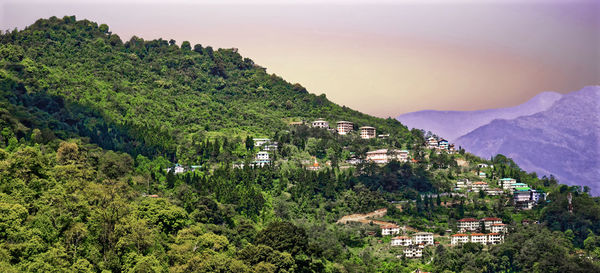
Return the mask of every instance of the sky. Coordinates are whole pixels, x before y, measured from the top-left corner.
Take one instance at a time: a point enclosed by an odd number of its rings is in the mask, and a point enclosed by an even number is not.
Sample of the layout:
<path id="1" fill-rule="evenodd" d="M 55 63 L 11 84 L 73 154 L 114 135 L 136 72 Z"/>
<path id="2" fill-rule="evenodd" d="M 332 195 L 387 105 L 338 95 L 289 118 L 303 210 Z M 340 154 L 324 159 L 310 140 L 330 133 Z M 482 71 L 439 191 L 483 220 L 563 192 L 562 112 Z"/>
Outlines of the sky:
<path id="1" fill-rule="evenodd" d="M 292 83 L 300 83 L 312 93 L 325 94 L 331 101 L 380 117 L 395 117 L 403 113 L 421 110 L 473 110 L 515 106 L 544 91 L 569 92 L 600 83 L 600 1 L 562 1 L 556 0 L 500 1 L 490 0 L 468 1 L 423 1 L 309 0 L 222 1 L 200 0 L 146 1 L 136 0 L 74 1 L 0 0 L 0 29 L 21 29 L 41 18 L 69 15 L 106 24 L 125 41 L 134 35 L 148 40 L 162 38 L 217 48 L 239 48 L 239 53 Z"/>

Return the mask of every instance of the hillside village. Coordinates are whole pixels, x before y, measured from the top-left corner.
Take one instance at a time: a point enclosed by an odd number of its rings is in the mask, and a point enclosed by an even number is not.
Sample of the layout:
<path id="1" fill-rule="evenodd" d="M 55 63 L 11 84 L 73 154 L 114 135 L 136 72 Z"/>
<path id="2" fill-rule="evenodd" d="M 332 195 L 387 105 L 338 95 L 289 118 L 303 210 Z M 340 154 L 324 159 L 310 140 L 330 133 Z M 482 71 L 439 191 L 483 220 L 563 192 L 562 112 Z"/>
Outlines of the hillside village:
<path id="1" fill-rule="evenodd" d="M 468 243 L 477 243 L 485 246 L 490 245 L 501 244 L 508 231 L 507 224 L 503 223 L 502 219 L 495 217 L 485 217 L 480 219 L 470 218 L 463 218 L 456 221 L 456 226 L 445 231 L 451 234 L 443 235 L 437 235 L 432 232 L 417 231 L 406 226 L 384 221 L 374 221 L 380 225 L 380 235 L 389 239 L 389 245 L 393 247 L 400 247 L 403 252 L 396 257 L 411 258 L 423 258 L 423 249 L 440 244 L 440 240 L 444 241 L 447 246 L 456 246 Z M 545 191 L 533 189 L 528 184 L 517 182 L 515 178 L 503 177 L 495 180 L 495 174 L 494 164 L 478 163 L 466 177 L 456 178 L 450 192 L 437 194 L 434 196 L 466 196 L 470 194 L 481 196 L 501 196 L 510 197 L 511 202 L 515 209 L 526 210 L 532 209 L 538 203 L 546 200 Z M 371 163 L 379 165 L 384 165 L 394 161 L 401 163 L 415 164 L 420 161 L 407 149 L 383 148 L 369 150 L 361 157 L 350 155 L 339 168 L 348 168 L 360 164 Z M 363 140 L 384 139 L 390 138 L 390 134 L 383 134 L 377 135 L 377 128 L 369 126 L 361 126 L 357 128 L 352 121 L 337 121 L 335 127 L 331 128 L 328 121 L 321 119 L 310 122 L 289 122 L 290 127 L 305 126 L 323 130 L 341 136 L 355 136 Z M 252 146 L 257 149 L 250 167 L 265 167 L 275 163 L 274 159 L 281 147 L 278 142 L 270 138 L 251 138 Z M 422 148 L 431 152 L 426 158 L 432 155 L 458 155 L 455 145 L 442 138 L 431 136 L 425 140 Z M 332 163 L 328 161 L 319 163 L 316 157 L 312 156 L 310 160 L 303 160 L 304 167 L 311 171 L 319 171 L 331 167 Z M 200 166 L 191 166 L 185 169 L 181 165 L 166 170 L 181 173 L 195 170 Z M 244 168 L 246 163 L 241 162 L 232 164 L 234 168 Z M 385 215 L 386 210 L 382 210 L 383 214 L 377 213 L 381 216 Z M 430 163 L 427 168 L 434 168 Z M 366 222 L 373 223 L 373 219 Z"/>

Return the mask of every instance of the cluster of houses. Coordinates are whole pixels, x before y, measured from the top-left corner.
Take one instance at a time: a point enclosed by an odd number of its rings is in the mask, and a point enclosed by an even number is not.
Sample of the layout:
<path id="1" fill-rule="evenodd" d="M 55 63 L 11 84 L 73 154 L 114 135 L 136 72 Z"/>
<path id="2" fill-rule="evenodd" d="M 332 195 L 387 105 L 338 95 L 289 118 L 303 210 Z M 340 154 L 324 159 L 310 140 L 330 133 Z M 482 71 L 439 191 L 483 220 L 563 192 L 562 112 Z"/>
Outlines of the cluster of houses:
<path id="1" fill-rule="evenodd" d="M 433 233 L 427 232 L 418 232 L 413 234 L 412 233 L 412 237 L 406 236 L 396 236 L 391 239 L 391 246 L 400 246 L 404 247 L 403 252 L 404 256 L 408 258 L 418 258 L 422 257 L 423 249 L 427 246 L 435 245 L 434 240 Z M 388 225 L 381 226 L 381 233 L 383 236 L 390 235 L 398 235 L 400 232 L 400 226 L 393 224 Z"/>
<path id="2" fill-rule="evenodd" d="M 502 219 L 494 217 L 487 217 L 479 220 L 474 218 L 463 218 L 456 223 L 460 233 L 451 236 L 451 244 L 455 245 L 469 242 L 485 244 L 497 244 L 503 242 L 504 238 L 504 234 L 506 231 L 506 224 L 502 223 Z M 487 233 L 473 233 L 467 234 L 464 232 L 489 232 Z"/>
<path id="3" fill-rule="evenodd" d="M 526 183 L 517 183 L 515 178 L 503 178 L 498 180 L 498 186 L 501 188 L 490 188 L 487 182 L 482 181 L 472 182 L 467 179 L 457 179 L 455 190 L 461 190 L 477 192 L 484 191 L 489 195 L 500 195 L 506 193 L 513 193 L 513 202 L 515 206 L 520 209 L 531 209 L 541 200 L 546 200 L 546 195 L 545 191 L 532 189 Z"/>
<path id="4" fill-rule="evenodd" d="M 504 193 L 503 189 L 497 188 L 491 188 L 487 182 L 481 181 L 473 182 L 468 179 L 464 178 L 466 179 L 459 179 L 457 180 L 455 189 L 456 191 L 461 190 L 477 192 L 483 191 L 488 195 L 493 195 L 491 196 L 500 195 Z"/>
<path id="5" fill-rule="evenodd" d="M 278 148 L 278 143 L 267 138 L 255 138 L 253 139 L 254 145 L 255 147 L 259 147 L 260 151 L 256 154 L 254 162 L 253 162 L 255 166 L 259 166 L 262 167 L 270 163 L 271 159 L 270 157 L 270 153 L 277 150 Z"/>
<path id="6" fill-rule="evenodd" d="M 451 241 L 451 245 L 457 245 L 469 242 L 490 245 L 502 243 L 504 240 L 504 235 L 507 231 L 506 226 L 500 218 L 492 217 L 487 217 L 482 219 L 468 218 L 461 219 L 457 223 L 459 233 L 450 236 Z M 421 258 L 425 247 L 435 245 L 433 233 L 427 232 L 418 232 L 408 236 L 398 236 L 391 238 L 390 246 L 403 246 L 403 256 L 407 258 Z M 390 224 L 381 226 L 381 232 L 382 236 L 392 236 L 400 234 L 402 228 L 394 224 Z"/>
<path id="7" fill-rule="evenodd" d="M 451 153 L 455 152 L 455 148 L 454 144 L 451 144 L 446 140 L 442 138 L 439 139 L 435 137 L 432 136 L 428 138 L 426 142 L 426 146 L 428 149 L 437 150 L 438 152 L 443 151 L 447 151 L 445 152 Z"/>
<path id="8" fill-rule="evenodd" d="M 540 200 L 545 201 L 546 199 L 546 193 L 541 190 L 531 189 L 527 184 L 521 183 L 517 183 L 516 179 L 510 178 L 503 178 L 498 181 L 499 185 L 505 190 L 513 193 L 513 202 L 516 208 L 523 209 L 527 210 L 533 208 Z"/>
<path id="9" fill-rule="evenodd" d="M 329 127 L 329 122 L 322 119 L 319 119 L 312 122 L 312 127 L 326 129 L 337 132 L 340 135 L 346 135 L 354 130 L 354 123 L 349 121 L 337 121 L 335 130 Z M 389 137 L 389 134 L 384 134 L 376 135 L 376 127 L 367 126 L 363 126 L 359 128 L 360 137 L 363 139 L 372 139 L 377 137 L 382 138 Z"/>
<path id="10" fill-rule="evenodd" d="M 260 151 L 256 154 L 254 160 L 251 164 L 251 166 L 256 167 L 263 167 L 271 162 L 271 152 L 278 150 L 278 143 L 268 138 L 253 138 L 254 147 L 259 147 Z M 238 168 L 244 168 L 244 163 L 237 163 L 232 166 Z"/>

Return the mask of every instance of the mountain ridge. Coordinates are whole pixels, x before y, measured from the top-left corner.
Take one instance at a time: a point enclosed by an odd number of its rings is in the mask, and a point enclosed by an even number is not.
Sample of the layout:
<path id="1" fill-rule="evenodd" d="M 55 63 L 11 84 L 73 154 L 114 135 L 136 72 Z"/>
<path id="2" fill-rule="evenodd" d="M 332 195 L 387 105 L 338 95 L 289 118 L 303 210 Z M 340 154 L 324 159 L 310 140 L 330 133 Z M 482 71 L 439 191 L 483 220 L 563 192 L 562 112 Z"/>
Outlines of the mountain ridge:
<path id="1" fill-rule="evenodd" d="M 598 116 L 593 113 L 599 113 L 600 86 L 588 86 L 580 90 L 566 94 L 551 107 L 544 111 L 528 116 L 524 116 L 509 120 L 498 119 L 476 129 L 456 140 L 457 144 L 462 146 L 479 156 L 489 157 L 499 153 L 510 157 L 525 170 L 534 171 L 540 175 L 555 175 L 561 182 L 573 185 L 583 185 L 592 186 L 593 192 L 597 195 L 599 185 L 597 177 L 600 177 L 600 162 L 598 158 L 600 154 L 600 122 Z"/>
<path id="2" fill-rule="evenodd" d="M 448 111 L 426 110 L 408 113 L 400 115 L 397 119 L 410 128 L 417 128 L 432 132 L 449 140 L 453 141 L 471 131 L 496 119 L 511 119 L 519 116 L 530 115 L 545 110 L 563 96 L 559 93 L 551 91 L 546 91 L 538 94 L 522 104 L 510 107 L 469 111 Z"/>

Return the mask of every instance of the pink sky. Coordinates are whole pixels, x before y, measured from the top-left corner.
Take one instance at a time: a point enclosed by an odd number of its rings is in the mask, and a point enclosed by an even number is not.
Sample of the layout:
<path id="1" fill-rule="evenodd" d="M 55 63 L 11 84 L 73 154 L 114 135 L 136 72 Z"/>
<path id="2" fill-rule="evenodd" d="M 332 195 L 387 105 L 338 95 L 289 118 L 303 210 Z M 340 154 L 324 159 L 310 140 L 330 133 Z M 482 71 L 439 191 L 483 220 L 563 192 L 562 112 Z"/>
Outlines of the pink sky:
<path id="1" fill-rule="evenodd" d="M 300 83 L 313 93 L 324 93 L 334 102 L 371 114 L 383 117 L 394 116 L 407 112 L 427 109 L 448 110 L 472 110 L 517 105 L 543 91 L 569 92 L 600 82 L 600 1 L 374 1 L 353 1 L 349 4 L 342 1 L 264 1 L 248 4 L 244 1 L 221 1 L 183 0 L 164 3 L 157 1 L 65 1 L 58 2 L 25 0 L 21 1 L 0 0 L 0 29 L 23 28 L 38 19 L 53 16 L 73 15 L 109 25 L 112 32 L 127 40 L 133 35 L 149 39 L 162 38 L 227 48 L 236 47 L 242 55 L 289 81 Z"/>

